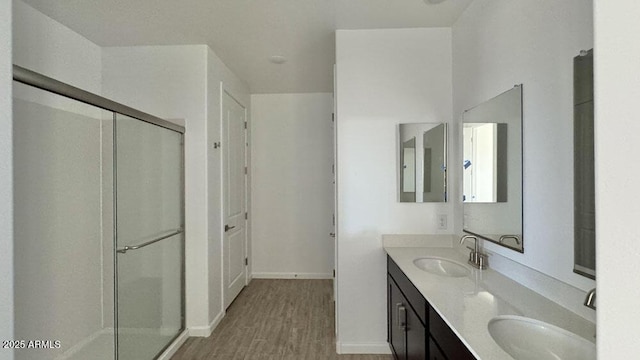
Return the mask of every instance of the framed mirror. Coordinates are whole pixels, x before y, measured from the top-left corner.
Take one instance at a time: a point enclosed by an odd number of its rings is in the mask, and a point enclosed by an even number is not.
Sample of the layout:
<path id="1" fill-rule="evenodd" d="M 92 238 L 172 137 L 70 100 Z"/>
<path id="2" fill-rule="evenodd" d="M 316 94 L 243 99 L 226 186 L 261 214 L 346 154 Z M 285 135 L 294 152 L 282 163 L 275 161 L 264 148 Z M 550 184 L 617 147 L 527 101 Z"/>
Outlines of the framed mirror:
<path id="1" fill-rule="evenodd" d="M 398 148 L 399 152 L 398 167 L 398 194 L 399 202 L 447 202 L 447 178 L 446 174 L 447 154 L 447 125 L 443 123 L 412 123 L 410 124 L 398 124 Z"/>
<path id="2" fill-rule="evenodd" d="M 515 87 L 479 105 L 464 112 L 462 128 L 463 158 L 463 231 L 519 252 L 524 252 L 522 233 L 523 206 L 522 201 L 522 84 Z"/>

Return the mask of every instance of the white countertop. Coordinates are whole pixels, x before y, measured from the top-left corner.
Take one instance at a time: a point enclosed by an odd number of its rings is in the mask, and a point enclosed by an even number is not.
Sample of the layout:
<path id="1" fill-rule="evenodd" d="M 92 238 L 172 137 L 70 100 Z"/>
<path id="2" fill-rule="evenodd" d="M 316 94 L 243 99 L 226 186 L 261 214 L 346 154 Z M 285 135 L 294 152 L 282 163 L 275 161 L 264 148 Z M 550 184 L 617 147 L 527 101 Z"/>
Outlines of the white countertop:
<path id="1" fill-rule="evenodd" d="M 480 271 L 467 264 L 467 258 L 452 248 L 440 247 L 390 247 L 386 246 L 385 250 L 430 304 L 469 349 L 477 359 L 488 360 L 512 359 L 512 357 L 500 348 L 490 336 L 487 326 L 491 318 L 501 315 L 518 315 L 540 320 L 565 329 L 594 342 L 596 328 L 595 324 L 585 319 L 490 268 Z M 471 276 L 457 278 L 440 276 L 423 271 L 413 264 L 413 259 L 432 256 L 452 260 L 471 269 Z"/>

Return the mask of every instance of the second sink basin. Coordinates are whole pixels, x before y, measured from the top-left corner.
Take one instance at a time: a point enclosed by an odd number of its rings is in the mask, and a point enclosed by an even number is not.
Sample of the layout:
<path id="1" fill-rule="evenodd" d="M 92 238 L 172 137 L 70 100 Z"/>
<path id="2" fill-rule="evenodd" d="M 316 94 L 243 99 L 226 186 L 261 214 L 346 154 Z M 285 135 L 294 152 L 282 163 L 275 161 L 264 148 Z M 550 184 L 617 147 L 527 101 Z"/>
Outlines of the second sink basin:
<path id="1" fill-rule="evenodd" d="M 453 261 L 436 257 L 424 257 L 413 260 L 413 263 L 419 268 L 427 272 L 441 276 L 456 277 L 464 277 L 470 274 L 469 268 L 463 265 Z"/>
<path id="2" fill-rule="evenodd" d="M 524 317 L 507 315 L 495 317 L 489 321 L 488 328 L 489 332 L 498 345 L 516 360 L 596 360 L 596 348 L 595 344 L 577 335 L 558 327 L 536 320 Z"/>

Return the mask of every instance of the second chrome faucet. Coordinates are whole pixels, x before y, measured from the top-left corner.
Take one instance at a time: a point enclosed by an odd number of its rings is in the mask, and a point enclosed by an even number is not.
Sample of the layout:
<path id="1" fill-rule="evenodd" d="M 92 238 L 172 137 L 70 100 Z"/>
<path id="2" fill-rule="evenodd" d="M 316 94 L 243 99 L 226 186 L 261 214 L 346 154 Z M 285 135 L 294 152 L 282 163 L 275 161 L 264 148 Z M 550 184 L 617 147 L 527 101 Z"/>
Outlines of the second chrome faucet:
<path id="1" fill-rule="evenodd" d="M 468 239 L 474 239 L 474 248 L 468 247 L 471 251 L 469 257 L 468 263 L 474 267 L 478 269 L 483 270 L 487 268 L 487 255 L 480 252 L 478 238 L 473 235 L 463 235 L 459 243 L 462 244 Z"/>

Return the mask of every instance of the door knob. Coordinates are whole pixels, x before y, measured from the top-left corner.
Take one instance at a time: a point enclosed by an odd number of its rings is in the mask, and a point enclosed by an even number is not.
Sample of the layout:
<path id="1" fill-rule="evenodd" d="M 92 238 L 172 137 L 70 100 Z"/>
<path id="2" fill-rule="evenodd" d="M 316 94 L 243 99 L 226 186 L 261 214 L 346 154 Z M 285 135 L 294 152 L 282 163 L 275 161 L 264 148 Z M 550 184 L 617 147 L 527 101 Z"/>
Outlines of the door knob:
<path id="1" fill-rule="evenodd" d="M 224 227 L 225 232 L 229 232 L 228 231 L 235 228 L 235 226 L 233 226 L 225 225 L 225 229 Z"/>

